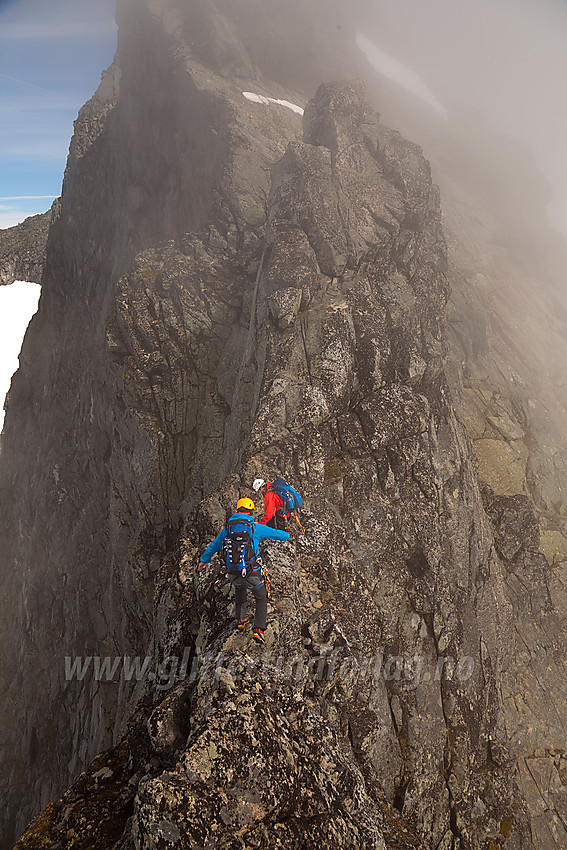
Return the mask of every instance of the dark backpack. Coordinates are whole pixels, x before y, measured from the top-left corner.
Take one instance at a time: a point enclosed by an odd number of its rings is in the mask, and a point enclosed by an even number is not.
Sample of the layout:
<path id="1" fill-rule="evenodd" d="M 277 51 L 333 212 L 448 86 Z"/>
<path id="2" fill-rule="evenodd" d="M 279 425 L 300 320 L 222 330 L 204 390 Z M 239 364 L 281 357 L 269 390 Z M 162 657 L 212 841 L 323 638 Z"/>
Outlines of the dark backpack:
<path id="1" fill-rule="evenodd" d="M 283 508 L 278 509 L 281 513 L 287 514 L 300 509 L 302 502 L 302 497 L 284 478 L 277 478 L 270 484 L 270 489 L 279 496 L 283 503 Z"/>
<path id="2" fill-rule="evenodd" d="M 254 531 L 254 521 L 242 518 L 238 518 L 228 522 L 224 542 L 225 558 L 225 562 L 227 570 L 232 572 L 236 571 L 241 572 L 245 577 L 248 567 L 254 568 L 257 555 L 253 547 L 251 539 Z"/>

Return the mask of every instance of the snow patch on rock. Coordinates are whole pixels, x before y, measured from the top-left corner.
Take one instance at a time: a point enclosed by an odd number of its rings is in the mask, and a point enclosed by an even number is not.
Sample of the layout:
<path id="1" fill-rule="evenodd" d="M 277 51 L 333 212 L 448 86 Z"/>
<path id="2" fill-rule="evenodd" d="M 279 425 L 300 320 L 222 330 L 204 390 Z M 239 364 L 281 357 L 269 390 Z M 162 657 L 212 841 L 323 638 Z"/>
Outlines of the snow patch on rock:
<path id="1" fill-rule="evenodd" d="M 282 106 L 292 110 L 298 114 L 303 115 L 304 112 L 303 108 L 289 101 L 285 100 L 268 97 L 252 92 L 243 92 L 244 97 L 250 101 L 261 104 L 268 105 L 271 103 Z"/>

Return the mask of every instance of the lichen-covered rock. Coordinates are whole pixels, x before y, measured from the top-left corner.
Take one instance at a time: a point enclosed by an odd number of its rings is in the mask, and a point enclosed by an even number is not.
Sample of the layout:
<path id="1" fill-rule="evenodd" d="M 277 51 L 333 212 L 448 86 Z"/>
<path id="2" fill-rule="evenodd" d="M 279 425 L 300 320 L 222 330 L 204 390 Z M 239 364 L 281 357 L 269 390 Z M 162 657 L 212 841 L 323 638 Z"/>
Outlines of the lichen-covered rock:
<path id="1" fill-rule="evenodd" d="M 230 700 L 212 698 L 201 725 L 195 724 L 183 761 L 176 771 L 142 783 L 139 787 L 132 829 L 136 848 L 188 848 L 192 846 L 231 846 L 242 837 L 250 847 L 312 847 L 323 846 L 383 848 L 387 846 L 385 839 L 396 835 L 398 847 L 416 847 L 417 837 L 404 828 L 397 813 L 368 795 L 358 767 L 317 712 L 310 711 L 298 695 L 294 696 L 276 681 L 272 682 L 266 669 L 266 684 L 260 688 L 244 679 L 230 695 Z M 337 808 L 336 799 L 344 803 Z"/>
<path id="2" fill-rule="evenodd" d="M 479 473 L 483 480 L 498 493 L 509 495 L 525 492 L 526 488 L 526 467 L 529 455 L 527 447 L 521 442 L 510 443 L 503 439 L 478 439 L 474 444 L 479 466 Z"/>
<path id="3" fill-rule="evenodd" d="M 490 506 L 490 513 L 496 534 L 495 545 L 500 556 L 509 562 L 515 561 L 523 550 L 538 552 L 540 543 L 539 525 L 533 509 L 533 505 L 527 497 L 517 495 L 512 497 L 501 496 L 494 499 Z"/>
<path id="4" fill-rule="evenodd" d="M 279 289 L 267 299 L 268 307 L 272 316 L 280 329 L 284 330 L 290 327 L 297 317 L 301 304 L 302 290 L 290 287 Z"/>
<path id="5" fill-rule="evenodd" d="M 120 2 L 120 50 L 111 81 L 79 118 L 59 216 L 52 226 L 43 303 L 12 391 L 2 456 L 3 558 L 2 587 L 8 603 L 2 624 L 2 727 L 16 743 L 2 747 L 5 846 L 23 827 L 27 814 L 47 804 L 65 783 L 77 782 L 30 827 L 23 846 L 111 847 L 117 850 L 211 847 L 512 848 L 563 847 L 564 650 L 548 562 L 539 550 L 537 516 L 526 493 L 492 491 L 479 478 L 471 442 L 453 407 L 461 389 L 455 370 L 447 377 L 447 258 L 437 191 L 421 149 L 379 123 L 358 81 L 323 84 L 306 107 L 304 118 L 282 105 L 251 102 L 242 95 L 258 82 L 231 76 L 255 73 L 262 53 L 234 28 L 236 5 Z M 278 475 L 292 481 L 303 494 L 302 523 L 286 543 L 266 543 L 262 556 L 273 586 L 264 646 L 234 629 L 232 589 L 218 565 L 197 574 L 196 561 L 256 478 Z M 521 411 L 474 390 L 486 408 L 469 411 L 476 439 L 520 452 L 527 434 Z M 22 693 L 31 705 L 15 720 L 11 699 Z M 44 659 L 68 656 L 57 677 Z M 12 493 L 28 489 L 31 501 L 16 505 Z M 102 660 L 118 661 L 116 681 Z M 91 769 L 88 761 L 96 750 L 106 750 Z M 117 782 L 113 759 L 122 752 Z M 521 479 L 531 488 L 527 461 Z"/>
<path id="6" fill-rule="evenodd" d="M 141 777 L 156 771 L 157 761 L 152 765 L 148 759 L 151 755 L 146 736 L 132 724 L 130 737 L 95 759 L 72 787 L 56 803 L 52 803 L 31 823 L 15 846 L 13 850 L 39 850 L 39 848 L 70 847 L 82 850 L 93 848 L 128 847 L 122 843 L 125 824 L 131 816 L 134 797 Z"/>
<path id="7" fill-rule="evenodd" d="M 189 711 L 185 701 L 185 692 L 182 688 L 175 690 L 166 696 L 164 700 L 152 710 L 147 722 L 148 733 L 152 747 L 156 752 L 167 754 L 185 743 L 187 737 L 189 725 Z"/>

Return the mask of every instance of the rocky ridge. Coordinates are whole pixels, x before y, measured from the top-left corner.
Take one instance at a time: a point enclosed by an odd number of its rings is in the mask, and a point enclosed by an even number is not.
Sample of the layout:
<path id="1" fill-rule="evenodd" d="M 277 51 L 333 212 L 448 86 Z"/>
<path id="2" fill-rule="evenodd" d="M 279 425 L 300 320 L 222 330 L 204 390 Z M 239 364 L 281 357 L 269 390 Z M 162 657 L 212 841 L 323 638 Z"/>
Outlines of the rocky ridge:
<path id="1" fill-rule="evenodd" d="M 40 282 L 43 271 L 48 234 L 53 208 L 45 213 L 28 217 L 22 223 L 0 231 L 0 285 L 9 285 L 18 280 Z"/>
<path id="2" fill-rule="evenodd" d="M 14 490 L 32 480 L 46 501 L 23 516 L 9 513 L 1 544 L 20 569 L 5 576 L 3 643 L 21 637 L 19 655 L 3 660 L 3 690 L 12 701 L 35 693 L 33 727 L 26 722 L 3 783 L 12 814 L 3 831 L 14 836 L 25 824 L 15 814 L 17 798 L 36 808 L 73 779 L 95 753 L 113 743 L 60 802 L 50 804 L 16 846 L 94 846 L 127 848 L 215 846 L 560 847 L 563 840 L 562 729 L 560 616 L 550 597 L 550 567 L 539 549 L 539 532 L 532 501 L 524 495 L 500 495 L 479 483 L 471 443 L 453 408 L 458 376 L 447 380 L 447 265 L 438 194 L 421 150 L 381 124 L 358 83 L 325 84 L 309 102 L 285 89 L 214 74 L 185 45 L 182 16 L 137 11 L 124 22 L 113 86 L 97 96 L 79 118 L 59 217 L 52 227 L 42 306 L 10 398 L 2 476 Z M 194 575 L 195 559 L 260 472 L 285 474 L 305 495 L 306 534 L 265 552 L 275 589 L 265 650 L 232 631 L 230 604 L 221 574 Z M 45 659 L 77 655 L 150 655 L 155 678 L 133 683 L 65 680 Z M 183 657 L 193 673 L 165 691 L 159 681 L 159 660 Z M 304 123 L 292 110 L 247 101 L 242 91 L 305 103 Z M 40 366 L 34 350 L 55 339 L 55 324 L 66 345 Z M 176 133 L 142 134 L 170 109 L 175 117 Z M 538 777 L 550 773 L 547 795 L 537 797 Z M 531 736 L 540 742 L 528 765 L 525 756 Z M 22 411 L 37 409 L 43 433 Z M 551 723 L 538 694 L 558 713 Z M 109 211 L 104 220 L 89 217 L 98 207 Z M 535 694 L 524 708 L 517 692 Z"/>

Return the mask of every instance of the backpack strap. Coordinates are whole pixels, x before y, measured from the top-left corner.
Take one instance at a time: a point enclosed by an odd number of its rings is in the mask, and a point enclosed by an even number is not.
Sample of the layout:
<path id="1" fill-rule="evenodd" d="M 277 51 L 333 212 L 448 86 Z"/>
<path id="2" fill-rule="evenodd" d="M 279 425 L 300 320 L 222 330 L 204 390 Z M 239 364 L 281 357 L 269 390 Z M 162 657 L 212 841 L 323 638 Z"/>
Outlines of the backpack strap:
<path id="1" fill-rule="evenodd" d="M 267 492 L 272 492 L 279 498 L 282 503 L 281 507 L 276 504 L 274 513 L 280 514 L 278 515 L 284 519 L 287 513 L 284 499 L 282 498 L 281 491 L 286 489 L 282 485 L 277 483 L 283 479 L 276 479 L 271 485 Z"/>

